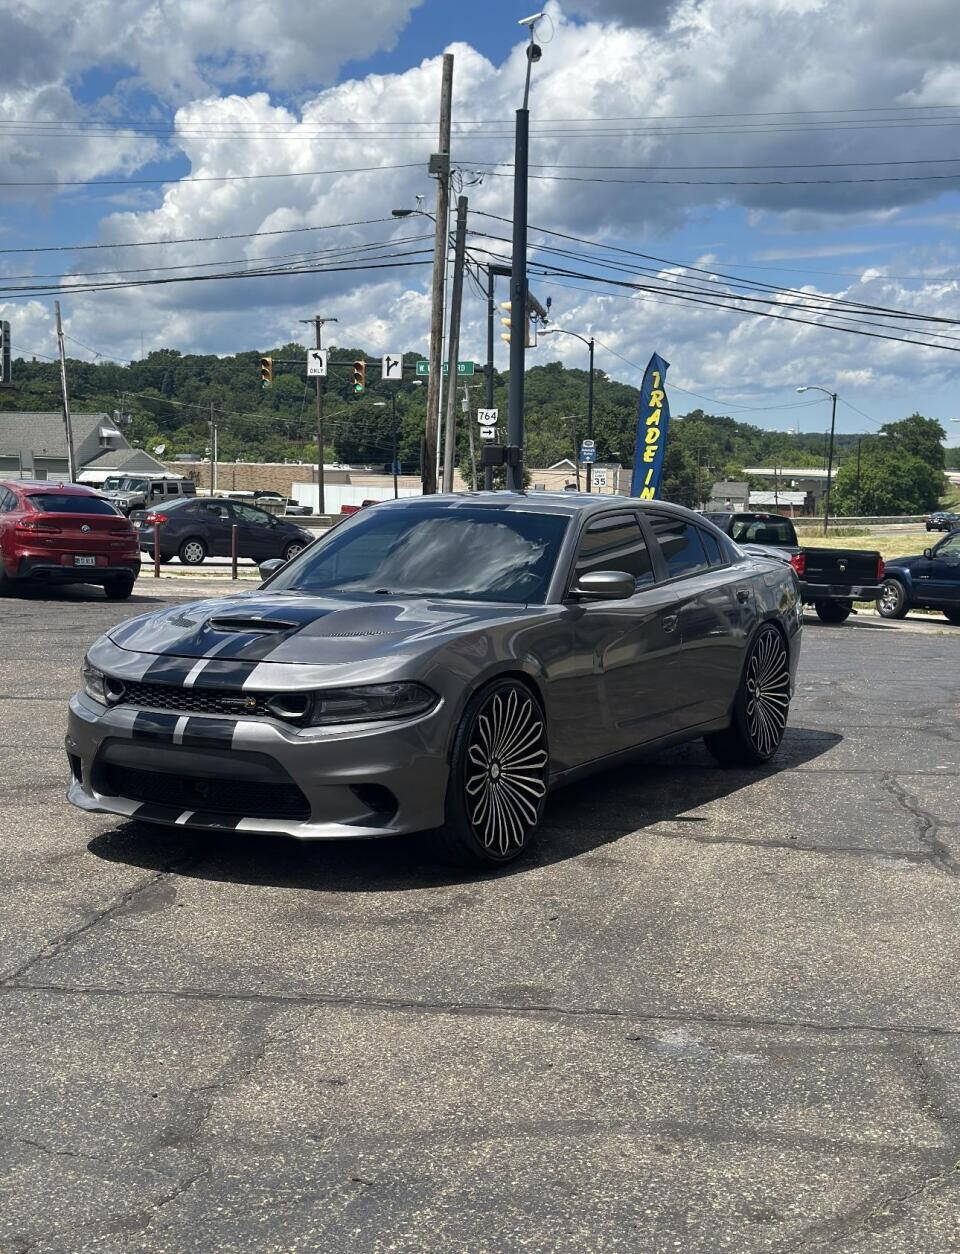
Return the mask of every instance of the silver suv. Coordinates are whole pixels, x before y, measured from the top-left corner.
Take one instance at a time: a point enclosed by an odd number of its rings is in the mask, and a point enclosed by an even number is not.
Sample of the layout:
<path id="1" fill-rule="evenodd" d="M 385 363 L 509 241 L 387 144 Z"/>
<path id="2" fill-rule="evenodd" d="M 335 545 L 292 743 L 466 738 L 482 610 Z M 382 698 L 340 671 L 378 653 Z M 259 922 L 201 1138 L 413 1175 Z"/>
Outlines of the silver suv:
<path id="1" fill-rule="evenodd" d="M 137 475 L 115 475 L 106 479 L 101 490 L 103 495 L 114 504 L 121 513 L 128 516 L 134 511 L 152 509 L 168 501 L 196 495 L 196 486 L 193 480 L 184 477 Z"/>

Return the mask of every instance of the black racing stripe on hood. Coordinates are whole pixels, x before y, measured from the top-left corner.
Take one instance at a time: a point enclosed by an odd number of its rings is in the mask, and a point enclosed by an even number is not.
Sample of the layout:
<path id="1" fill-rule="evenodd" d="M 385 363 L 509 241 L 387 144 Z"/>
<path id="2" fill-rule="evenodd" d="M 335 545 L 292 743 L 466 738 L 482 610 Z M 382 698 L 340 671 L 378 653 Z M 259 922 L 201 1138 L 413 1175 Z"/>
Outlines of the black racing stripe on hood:
<path id="1" fill-rule="evenodd" d="M 217 657 L 209 660 L 198 673 L 193 684 L 194 688 L 220 688 L 240 690 L 255 668 L 255 662 L 221 660 Z"/>
<path id="2" fill-rule="evenodd" d="M 155 661 L 150 664 L 142 678 L 144 682 L 163 683 L 182 687 L 188 675 L 196 666 L 198 659 L 194 657 L 185 657 L 166 655 L 158 655 Z"/>
<path id="3" fill-rule="evenodd" d="M 216 658 L 231 659 L 242 659 L 250 661 L 264 660 L 282 642 L 300 630 L 298 626 L 290 631 L 265 634 L 241 634 L 229 639 L 225 645 L 221 644 L 217 647 Z"/>

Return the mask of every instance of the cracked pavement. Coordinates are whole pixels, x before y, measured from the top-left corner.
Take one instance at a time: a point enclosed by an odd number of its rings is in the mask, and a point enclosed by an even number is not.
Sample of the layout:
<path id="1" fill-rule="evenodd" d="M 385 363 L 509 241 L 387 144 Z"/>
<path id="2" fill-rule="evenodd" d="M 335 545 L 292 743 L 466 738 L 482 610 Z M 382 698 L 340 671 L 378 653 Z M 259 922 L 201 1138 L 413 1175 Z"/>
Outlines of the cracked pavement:
<path id="1" fill-rule="evenodd" d="M 70 809 L 64 800 L 63 713 L 86 645 L 110 623 L 157 604 L 139 593 L 128 607 L 62 591 L 1 603 L 0 691 L 5 909 L 0 916 L 0 1250 L 46 1254 L 135 1251 L 736 1251 L 936 1254 L 960 1247 L 960 632 L 867 631 L 808 623 L 788 738 L 774 767 L 757 772 L 716 769 L 700 745 L 686 746 L 555 794 L 534 856 L 504 875 L 472 879 L 433 866 L 419 839 L 307 847 L 263 839 L 151 830 Z"/>

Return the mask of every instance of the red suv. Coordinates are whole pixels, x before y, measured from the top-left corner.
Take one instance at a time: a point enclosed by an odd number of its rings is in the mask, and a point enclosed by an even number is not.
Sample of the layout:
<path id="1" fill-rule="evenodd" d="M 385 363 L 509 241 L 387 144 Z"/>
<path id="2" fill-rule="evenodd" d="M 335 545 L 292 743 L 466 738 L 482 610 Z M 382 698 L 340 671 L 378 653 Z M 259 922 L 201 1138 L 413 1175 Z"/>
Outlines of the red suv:
<path id="1" fill-rule="evenodd" d="M 98 493 L 78 484 L 10 480 L 0 482 L 0 595 L 10 594 L 22 583 L 52 582 L 100 584 L 111 601 L 129 598 L 140 569 L 140 556 L 136 532 L 132 524 Z"/>

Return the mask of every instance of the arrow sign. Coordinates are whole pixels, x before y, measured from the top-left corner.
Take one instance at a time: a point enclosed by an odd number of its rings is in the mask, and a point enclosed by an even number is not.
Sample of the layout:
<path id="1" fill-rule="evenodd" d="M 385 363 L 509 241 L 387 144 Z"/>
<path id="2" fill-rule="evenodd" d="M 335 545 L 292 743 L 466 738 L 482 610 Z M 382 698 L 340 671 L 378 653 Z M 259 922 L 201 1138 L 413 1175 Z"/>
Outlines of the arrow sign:
<path id="1" fill-rule="evenodd" d="M 481 427 L 491 427 L 495 426 L 498 420 L 498 409 L 482 409 L 477 410 L 477 420 Z"/>
<path id="2" fill-rule="evenodd" d="M 327 350 L 323 349 L 308 350 L 307 363 L 307 377 L 327 377 L 327 361 L 328 357 Z"/>
<path id="3" fill-rule="evenodd" d="M 381 377 L 382 381 L 402 381 L 402 355 L 398 354 L 392 355 L 388 353 L 382 357 L 381 368 Z"/>
<path id="4" fill-rule="evenodd" d="M 496 431 L 494 426 L 481 426 L 479 430 L 479 435 L 482 440 L 492 440 L 496 438 Z"/>

